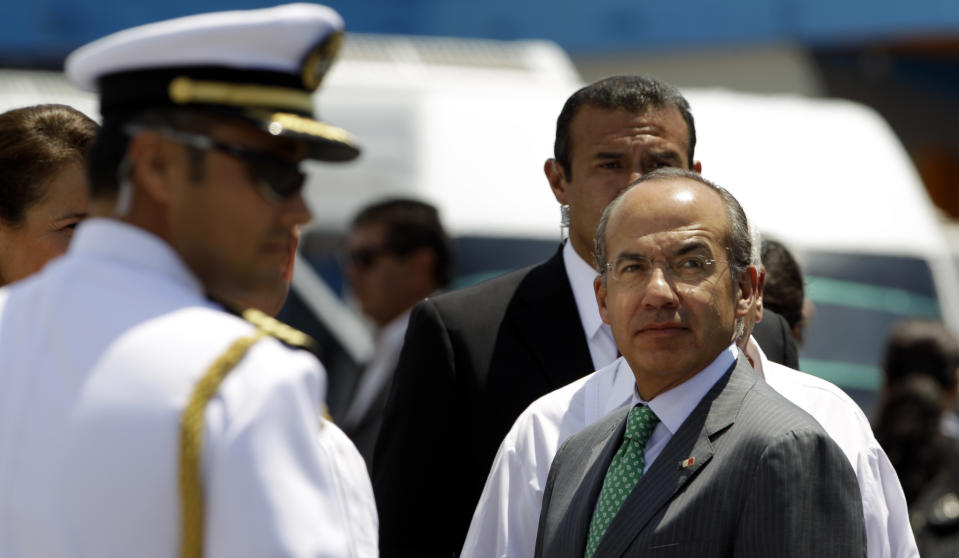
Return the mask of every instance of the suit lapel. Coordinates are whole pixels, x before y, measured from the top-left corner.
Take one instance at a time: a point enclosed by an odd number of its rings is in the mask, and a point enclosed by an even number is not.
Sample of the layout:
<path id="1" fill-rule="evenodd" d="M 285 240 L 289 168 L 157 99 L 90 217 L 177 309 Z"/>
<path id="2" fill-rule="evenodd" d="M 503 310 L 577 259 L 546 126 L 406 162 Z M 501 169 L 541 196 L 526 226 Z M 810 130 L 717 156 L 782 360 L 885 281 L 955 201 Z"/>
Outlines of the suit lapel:
<path id="1" fill-rule="evenodd" d="M 597 500 L 608 468 L 614 455 L 621 443 L 625 429 L 626 415 L 629 411 L 629 406 L 613 412 L 607 420 L 609 426 L 597 437 L 597 443 L 589 445 L 589 455 L 585 457 L 586 465 L 583 469 L 585 472 L 571 501 L 570 512 L 561 527 L 571 539 L 568 544 L 568 549 L 577 549 L 581 555 L 586 546 L 586 542 L 595 504 Z"/>
<path id="2" fill-rule="evenodd" d="M 551 258 L 530 272 L 517 288 L 515 295 L 516 311 L 510 312 L 508 317 L 516 326 L 516 330 L 539 364 L 552 390 L 563 386 L 594 370 L 585 334 L 562 258 L 562 246 Z"/>
<path id="3" fill-rule="evenodd" d="M 649 521 L 681 490 L 695 480 L 697 473 L 709 464 L 713 455 L 713 442 L 718 434 L 732 426 L 747 391 L 755 382 L 757 377 L 744 357 L 740 357 L 734 365 L 707 393 L 672 438 L 628 497 L 619 513 L 614 517 L 594 556 L 621 556 L 636 537 L 645 530 Z"/>

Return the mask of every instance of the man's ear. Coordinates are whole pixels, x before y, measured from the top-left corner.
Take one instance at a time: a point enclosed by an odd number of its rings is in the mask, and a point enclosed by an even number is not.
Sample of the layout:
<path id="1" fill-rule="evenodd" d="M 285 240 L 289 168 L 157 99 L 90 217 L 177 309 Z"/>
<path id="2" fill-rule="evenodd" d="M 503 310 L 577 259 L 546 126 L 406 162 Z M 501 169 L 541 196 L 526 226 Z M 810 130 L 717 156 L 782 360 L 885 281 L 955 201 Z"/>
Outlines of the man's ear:
<path id="1" fill-rule="evenodd" d="M 607 290 L 603 280 L 603 276 L 598 276 L 594 278 L 594 290 L 601 317 L 604 323 L 609 324 L 607 301 Z"/>
<path id="2" fill-rule="evenodd" d="M 426 292 L 427 294 L 439 288 L 435 280 L 437 263 L 437 253 L 432 249 L 424 246 L 417 249 L 403 257 L 408 275 L 408 278 L 414 282 L 416 290 Z"/>
<path id="3" fill-rule="evenodd" d="M 170 143 L 163 140 L 159 134 L 151 131 L 145 131 L 133 137 L 130 141 L 126 156 L 129 161 L 130 168 L 129 177 L 133 184 L 134 189 L 142 192 L 156 203 L 168 204 L 172 196 L 172 183 L 169 179 L 169 167 L 172 154 Z"/>
<path id="4" fill-rule="evenodd" d="M 760 265 L 758 268 L 758 276 L 756 301 L 754 309 L 754 323 L 758 323 L 762 320 L 764 307 L 763 304 L 763 295 L 766 276 L 766 270 L 764 266 Z"/>
<path id="5" fill-rule="evenodd" d="M 412 252 L 408 257 L 408 261 L 419 271 L 428 276 L 432 276 L 432 271 L 436 263 L 436 255 L 434 251 L 427 247 L 420 247 Z"/>
<path id="6" fill-rule="evenodd" d="M 568 204 L 568 197 L 566 189 L 566 181 L 565 172 L 562 167 L 556 159 L 550 158 L 545 161 L 544 166 L 544 171 L 554 195 L 557 201 L 561 204 Z"/>
<path id="7" fill-rule="evenodd" d="M 750 265 L 740 273 L 737 281 L 738 287 L 738 291 L 736 302 L 736 317 L 745 317 L 748 313 L 759 293 L 758 287 L 759 283 L 759 271 L 756 265 Z"/>

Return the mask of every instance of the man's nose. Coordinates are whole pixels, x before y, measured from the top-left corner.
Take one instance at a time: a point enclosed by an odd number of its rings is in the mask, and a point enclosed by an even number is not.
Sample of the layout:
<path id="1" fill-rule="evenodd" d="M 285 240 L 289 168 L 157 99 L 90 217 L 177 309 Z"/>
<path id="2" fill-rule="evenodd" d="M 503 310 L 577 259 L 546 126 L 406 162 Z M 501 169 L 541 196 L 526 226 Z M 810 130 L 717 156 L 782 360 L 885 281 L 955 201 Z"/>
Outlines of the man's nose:
<path id="1" fill-rule="evenodd" d="M 650 170 L 643 167 L 643 163 L 640 161 L 631 164 L 628 168 L 630 169 L 627 176 L 627 181 L 623 184 L 621 189 L 625 189 L 626 187 L 650 172 Z"/>
<path id="2" fill-rule="evenodd" d="M 303 197 L 302 192 L 297 192 L 296 194 L 280 203 L 279 208 L 281 212 L 281 220 L 283 225 L 290 227 L 306 224 L 312 219 L 312 215 Z"/>
<path id="3" fill-rule="evenodd" d="M 678 296 L 664 266 L 657 265 L 653 265 L 648 279 L 645 285 L 645 290 L 643 294 L 643 305 L 648 308 L 655 309 L 666 307 L 675 307 L 678 303 Z"/>

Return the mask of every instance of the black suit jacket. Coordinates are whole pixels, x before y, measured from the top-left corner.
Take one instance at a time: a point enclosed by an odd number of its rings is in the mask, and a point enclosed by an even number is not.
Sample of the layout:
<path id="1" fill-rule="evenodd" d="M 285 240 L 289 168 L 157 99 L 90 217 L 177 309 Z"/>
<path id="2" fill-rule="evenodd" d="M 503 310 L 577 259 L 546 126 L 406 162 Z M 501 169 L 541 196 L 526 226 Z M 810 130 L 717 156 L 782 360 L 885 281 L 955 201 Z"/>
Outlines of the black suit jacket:
<path id="1" fill-rule="evenodd" d="M 794 369 L 799 370 L 798 349 L 790 327 L 784 317 L 768 309 L 764 309 L 763 319 L 755 325 L 752 334 L 766 355 L 770 360 Z"/>
<path id="2" fill-rule="evenodd" d="M 368 470 L 372 471 L 372 467 L 375 444 L 382 425 L 383 414 L 389 391 L 389 382 L 378 393 L 368 409 L 359 419 L 339 422 L 338 425 L 351 440 L 366 462 Z"/>
<path id="3" fill-rule="evenodd" d="M 380 520 L 380 547 L 382 556 L 449 556 L 458 554 L 498 445 L 519 413 L 536 398 L 587 374 L 594 369 L 560 251 L 542 264 L 502 276 L 478 285 L 425 300 L 414 308 L 392 387 L 374 457 L 373 480 Z"/>
<path id="4" fill-rule="evenodd" d="M 611 522 L 593 557 L 597 558 L 654 556 L 697 557 L 864 557 L 866 550 L 863 516 L 857 480 L 845 456 L 814 419 L 771 389 L 753 371 L 743 357 L 705 395 L 637 484 Z M 544 492 L 535 556 L 547 558 L 582 558 L 594 507 L 612 457 L 622 442 L 627 406 L 569 438 L 554 457 Z"/>
<path id="5" fill-rule="evenodd" d="M 373 457 L 373 482 L 380 519 L 380 548 L 382 556 L 449 556 L 458 554 L 499 444 L 519 414 L 534 400 L 595 370 L 559 248 L 552 258 L 539 265 L 505 275 L 477 285 L 427 299 L 413 309 Z M 781 350 L 763 348 L 770 360 L 781 362 Z M 764 319 L 760 324 L 775 324 L 774 320 Z"/>

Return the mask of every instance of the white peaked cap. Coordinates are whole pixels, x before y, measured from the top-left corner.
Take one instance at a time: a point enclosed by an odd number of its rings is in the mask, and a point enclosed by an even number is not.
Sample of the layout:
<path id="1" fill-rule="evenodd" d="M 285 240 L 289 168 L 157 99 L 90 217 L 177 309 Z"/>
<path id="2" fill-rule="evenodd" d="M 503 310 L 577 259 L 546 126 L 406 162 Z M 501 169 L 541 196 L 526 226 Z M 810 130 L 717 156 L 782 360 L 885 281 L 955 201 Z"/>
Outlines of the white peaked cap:
<path id="1" fill-rule="evenodd" d="M 346 131 L 320 121 L 315 114 L 311 93 L 317 88 L 336 55 L 343 36 L 344 23 L 339 14 L 331 8 L 315 4 L 297 3 L 262 9 L 216 12 L 178 18 L 136 27 L 112 34 L 81 47 L 66 57 L 65 69 L 68 78 L 81 88 L 99 93 L 104 120 L 126 118 L 145 109 L 178 106 L 210 111 L 247 120 L 276 135 L 293 136 L 311 143 L 311 158 L 339 161 L 355 158 L 359 151 Z"/>

